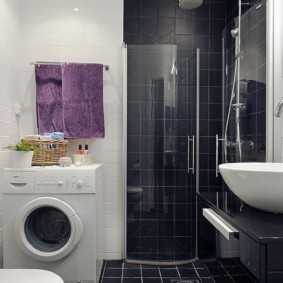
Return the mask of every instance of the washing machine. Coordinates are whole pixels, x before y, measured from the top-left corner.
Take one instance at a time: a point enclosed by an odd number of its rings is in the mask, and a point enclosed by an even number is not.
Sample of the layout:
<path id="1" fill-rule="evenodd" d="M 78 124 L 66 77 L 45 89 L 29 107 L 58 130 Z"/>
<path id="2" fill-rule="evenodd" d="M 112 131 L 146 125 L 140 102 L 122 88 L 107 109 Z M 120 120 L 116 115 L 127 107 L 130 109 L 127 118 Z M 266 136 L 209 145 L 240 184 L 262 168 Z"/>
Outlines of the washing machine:
<path id="1" fill-rule="evenodd" d="M 97 232 L 102 231 L 101 225 L 102 207 L 101 203 L 102 193 L 102 179 L 101 164 L 95 164 L 90 166 L 78 167 L 61 167 L 57 166 L 43 167 L 35 167 L 24 169 L 7 168 L 3 170 L 3 176 L 2 191 L 4 195 L 4 221 L 3 238 L 4 268 L 11 268 L 20 269 L 24 268 L 49 270 L 59 275 L 66 282 L 97 282 L 101 271 L 103 250 L 101 250 L 103 237 Z"/>

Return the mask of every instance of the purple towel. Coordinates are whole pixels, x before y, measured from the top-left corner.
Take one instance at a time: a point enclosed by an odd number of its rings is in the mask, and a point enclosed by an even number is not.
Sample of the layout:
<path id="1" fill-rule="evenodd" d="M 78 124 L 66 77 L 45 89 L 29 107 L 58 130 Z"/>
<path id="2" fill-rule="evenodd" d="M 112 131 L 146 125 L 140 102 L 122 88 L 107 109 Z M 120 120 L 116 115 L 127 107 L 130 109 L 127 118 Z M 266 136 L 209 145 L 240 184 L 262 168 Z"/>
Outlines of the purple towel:
<path id="1" fill-rule="evenodd" d="M 94 137 L 99 138 L 103 138 L 105 134 L 104 127 L 103 96 L 103 65 L 99 64 L 86 64 L 66 63 L 62 65 L 62 91 L 64 114 L 64 132 L 65 138 L 89 138 Z"/>
<path id="2" fill-rule="evenodd" d="M 62 79 L 61 66 L 53 65 L 35 65 L 36 85 L 36 97 L 37 117 L 37 121 L 39 134 L 43 134 L 47 132 L 62 132 L 64 127 L 63 126 L 63 113 L 62 90 Z"/>

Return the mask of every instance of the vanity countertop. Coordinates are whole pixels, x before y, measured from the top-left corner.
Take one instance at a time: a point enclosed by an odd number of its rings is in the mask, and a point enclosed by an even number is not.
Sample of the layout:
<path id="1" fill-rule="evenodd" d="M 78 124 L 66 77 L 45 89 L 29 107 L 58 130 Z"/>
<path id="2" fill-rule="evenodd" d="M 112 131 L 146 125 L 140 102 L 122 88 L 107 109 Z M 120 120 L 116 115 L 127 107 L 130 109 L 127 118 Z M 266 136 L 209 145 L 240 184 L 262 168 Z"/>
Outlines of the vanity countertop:
<path id="1" fill-rule="evenodd" d="M 241 202 L 232 192 L 228 191 L 229 192 L 211 192 L 199 193 L 198 196 L 206 202 L 210 208 L 214 209 L 217 213 L 229 222 L 238 229 L 244 232 L 256 241 L 262 244 L 275 243 L 283 243 L 283 214 L 275 214 L 262 211 L 253 208 L 242 204 Z"/>

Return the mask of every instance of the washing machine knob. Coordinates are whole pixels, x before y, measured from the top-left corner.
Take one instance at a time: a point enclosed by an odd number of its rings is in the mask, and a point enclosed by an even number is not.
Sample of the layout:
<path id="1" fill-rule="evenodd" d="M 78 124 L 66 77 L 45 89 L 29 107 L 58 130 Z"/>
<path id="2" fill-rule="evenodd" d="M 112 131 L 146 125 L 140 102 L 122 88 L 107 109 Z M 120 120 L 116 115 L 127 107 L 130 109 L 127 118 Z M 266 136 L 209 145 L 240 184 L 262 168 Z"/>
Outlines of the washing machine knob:
<path id="1" fill-rule="evenodd" d="M 84 181 L 81 179 L 80 178 L 77 182 L 77 186 L 80 188 L 84 185 Z"/>

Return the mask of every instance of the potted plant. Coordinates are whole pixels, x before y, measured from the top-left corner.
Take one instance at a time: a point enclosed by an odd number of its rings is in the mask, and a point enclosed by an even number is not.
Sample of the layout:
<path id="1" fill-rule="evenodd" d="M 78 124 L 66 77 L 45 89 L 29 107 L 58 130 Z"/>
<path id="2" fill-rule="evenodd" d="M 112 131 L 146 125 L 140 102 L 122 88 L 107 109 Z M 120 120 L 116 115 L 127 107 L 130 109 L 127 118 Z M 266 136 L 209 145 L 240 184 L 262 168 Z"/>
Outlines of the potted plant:
<path id="1" fill-rule="evenodd" d="M 37 151 L 37 148 L 30 143 L 32 142 L 25 140 L 21 140 L 21 141 L 15 144 L 9 144 L 2 149 L 6 150 L 10 150 L 12 155 L 13 167 L 16 168 L 24 168 L 31 167 L 32 165 L 32 159 L 35 151 Z"/>

